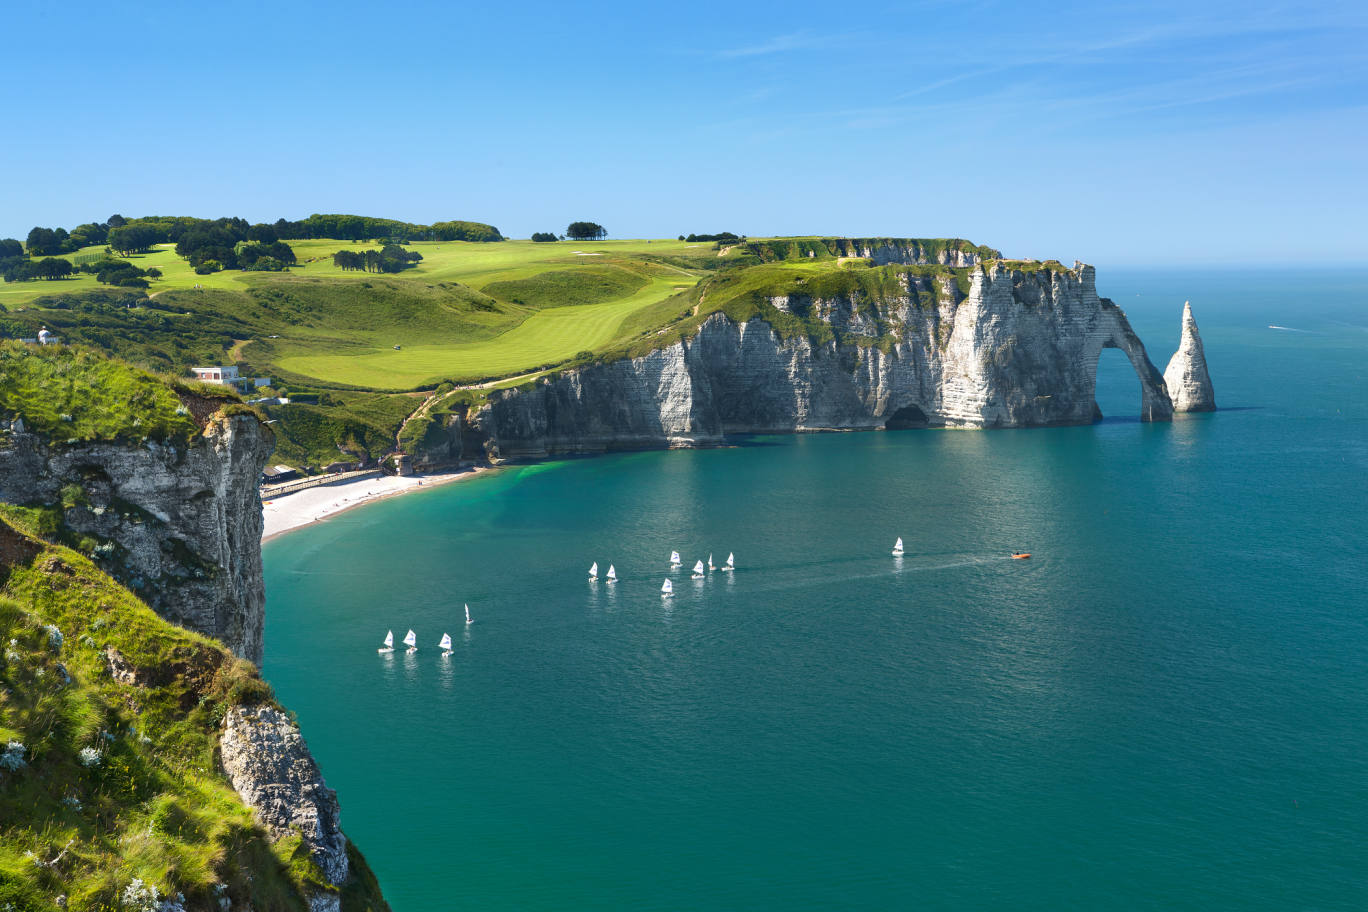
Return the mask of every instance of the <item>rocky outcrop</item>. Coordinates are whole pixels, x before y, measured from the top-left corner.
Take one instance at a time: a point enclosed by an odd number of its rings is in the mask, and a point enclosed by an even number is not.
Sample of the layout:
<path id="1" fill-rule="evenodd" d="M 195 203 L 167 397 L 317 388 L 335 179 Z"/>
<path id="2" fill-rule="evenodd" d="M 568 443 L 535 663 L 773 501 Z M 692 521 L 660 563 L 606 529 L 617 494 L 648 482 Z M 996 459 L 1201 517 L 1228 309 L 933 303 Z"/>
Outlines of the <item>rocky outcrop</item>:
<path id="1" fill-rule="evenodd" d="M 1184 308 L 1182 336 L 1179 349 L 1172 357 L 1164 373 L 1164 379 L 1176 412 L 1203 412 L 1216 410 L 1214 391 L 1205 360 L 1203 345 L 1189 302 L 1185 302 Z"/>
<path id="2" fill-rule="evenodd" d="M 340 886 L 350 878 L 345 837 L 340 828 L 340 812 L 335 791 L 328 788 L 299 731 L 284 714 L 268 706 L 231 707 L 224 720 L 220 746 L 222 768 L 243 802 L 251 808 L 274 840 L 298 833 L 329 883 Z M 314 906 L 324 908 L 337 897 L 325 893 Z"/>
<path id="3" fill-rule="evenodd" d="M 528 391 L 509 390 L 493 396 L 471 421 L 485 434 L 490 455 L 502 458 L 535 458 L 555 453 L 718 445 L 726 433 L 917 427 L 1004 428 L 1086 424 L 1094 421 L 1097 361 L 1103 347 L 1125 351 L 1139 379 L 1142 421 L 1170 421 L 1173 409 L 1162 378 L 1120 307 L 1096 294 L 1094 267 L 1014 269 L 999 264 L 973 270 L 968 294 L 961 294 L 950 276 L 904 274 L 902 294 L 876 301 L 855 297 L 813 298 L 791 293 L 768 301 L 776 311 L 823 322 L 831 339 L 815 342 L 810 334 L 784 337 L 761 318 L 738 324 L 721 313 L 711 316 L 693 336 L 640 357 L 569 371 Z"/>
<path id="4" fill-rule="evenodd" d="M 238 656 L 261 663 L 265 597 L 260 548 L 263 521 L 258 486 L 261 471 L 274 447 L 274 435 L 253 416 L 216 413 L 203 419 L 203 431 L 189 446 L 95 442 L 49 443 L 32 433 L 10 433 L 0 443 L 0 501 L 19 504 L 67 502 L 63 516 L 68 530 L 99 542 L 91 557 L 169 621 L 219 639 Z"/>

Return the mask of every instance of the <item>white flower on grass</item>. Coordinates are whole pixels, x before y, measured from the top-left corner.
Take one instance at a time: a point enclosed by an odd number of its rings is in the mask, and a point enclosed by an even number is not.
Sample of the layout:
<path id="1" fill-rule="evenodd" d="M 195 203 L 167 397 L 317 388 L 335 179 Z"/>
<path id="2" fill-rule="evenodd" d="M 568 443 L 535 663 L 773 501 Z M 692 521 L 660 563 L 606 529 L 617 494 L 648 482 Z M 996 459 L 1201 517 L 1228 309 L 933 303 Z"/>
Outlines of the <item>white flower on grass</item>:
<path id="1" fill-rule="evenodd" d="M 155 884 L 148 884 L 136 877 L 125 890 L 121 897 L 122 903 L 126 908 L 140 912 L 156 912 L 159 902 L 159 892 Z"/>
<path id="2" fill-rule="evenodd" d="M 79 759 L 82 765 L 88 768 L 93 768 L 99 766 L 102 761 L 103 757 L 101 752 L 94 748 L 87 747 L 82 749 L 79 754 Z"/>
<path id="3" fill-rule="evenodd" d="M 82 807 L 82 805 L 78 798 L 71 797 L 63 798 L 61 803 L 73 810 L 80 811 Z"/>
<path id="4" fill-rule="evenodd" d="M 49 638 L 49 645 L 55 651 L 60 651 L 64 641 L 64 637 L 59 628 L 54 625 L 45 625 L 44 629 L 48 632 Z"/>
<path id="5" fill-rule="evenodd" d="M 0 768 L 15 771 L 23 769 L 27 764 L 24 758 L 25 748 L 24 744 L 16 740 L 12 740 L 7 743 L 4 751 L 0 753 Z"/>

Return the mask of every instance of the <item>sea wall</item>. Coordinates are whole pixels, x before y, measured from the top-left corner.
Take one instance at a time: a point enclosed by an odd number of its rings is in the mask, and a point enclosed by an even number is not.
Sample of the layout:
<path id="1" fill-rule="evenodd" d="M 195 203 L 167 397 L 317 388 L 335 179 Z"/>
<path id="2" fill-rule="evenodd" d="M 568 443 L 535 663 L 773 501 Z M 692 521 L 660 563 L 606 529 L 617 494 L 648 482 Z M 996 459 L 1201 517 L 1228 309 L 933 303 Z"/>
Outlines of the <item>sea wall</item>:
<path id="1" fill-rule="evenodd" d="M 721 444 L 724 433 L 870 429 L 890 427 L 1023 428 L 1091 423 L 1099 413 L 1094 399 L 1098 356 L 1104 347 L 1124 350 L 1137 374 L 1143 421 L 1170 421 L 1174 410 L 1162 378 L 1120 307 L 1096 294 L 1094 268 L 1080 263 L 1073 269 L 974 268 L 968 293 L 961 294 L 950 277 L 903 275 L 903 294 L 874 301 L 851 295 L 824 299 L 792 294 L 767 299 L 777 311 L 820 320 L 831 328 L 829 340 L 815 343 L 809 336 L 783 336 L 761 318 L 738 323 L 717 312 L 691 337 L 642 356 L 570 371 L 527 390 L 496 393 L 470 421 L 484 434 L 490 455 L 505 459 L 618 449 L 710 446 Z"/>
<path id="2" fill-rule="evenodd" d="M 253 416 L 214 414 L 205 420 L 201 434 L 187 446 L 155 443 L 52 443 L 30 433 L 9 433 L 0 442 L 0 500 L 14 504 L 61 505 L 64 490 L 81 492 L 62 509 L 67 530 L 100 542 L 92 556 L 109 574 L 132 590 L 159 614 L 176 624 L 219 639 L 235 654 L 259 664 L 262 658 L 265 597 L 261 558 L 262 510 L 257 488 L 261 471 L 274 447 L 274 436 Z"/>

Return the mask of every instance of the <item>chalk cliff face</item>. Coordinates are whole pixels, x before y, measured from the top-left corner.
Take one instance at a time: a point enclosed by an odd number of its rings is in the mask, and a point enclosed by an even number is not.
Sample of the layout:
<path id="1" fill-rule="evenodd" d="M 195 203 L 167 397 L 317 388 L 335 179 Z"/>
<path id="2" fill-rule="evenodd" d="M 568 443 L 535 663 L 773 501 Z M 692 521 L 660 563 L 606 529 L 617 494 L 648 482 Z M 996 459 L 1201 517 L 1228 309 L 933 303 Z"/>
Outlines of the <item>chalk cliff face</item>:
<path id="1" fill-rule="evenodd" d="M 1094 268 L 1014 270 L 999 265 L 974 270 L 969 294 L 961 295 L 950 277 L 903 275 L 904 294 L 875 301 L 849 296 L 822 299 L 793 294 L 768 299 L 778 312 L 818 318 L 830 328 L 831 341 L 817 343 L 802 335 L 784 338 L 761 318 L 738 324 L 718 312 L 690 338 L 638 358 L 587 367 L 541 383 L 529 392 L 507 391 L 492 397 L 472 421 L 486 434 L 490 454 L 502 458 L 532 458 L 557 453 L 720 444 L 724 433 L 915 427 L 1006 428 L 1085 424 L 1094 420 L 1097 360 L 1103 347 L 1125 350 L 1139 378 L 1142 421 L 1170 421 L 1173 409 L 1163 380 L 1120 308 L 1096 294 Z"/>
<path id="2" fill-rule="evenodd" d="M 1178 350 L 1171 359 L 1165 371 L 1164 378 L 1176 411 L 1183 412 L 1216 411 L 1214 391 L 1207 368 L 1202 341 L 1189 302 L 1185 302 L 1184 310 L 1182 339 Z"/>
<path id="3" fill-rule="evenodd" d="M 261 663 L 265 597 L 260 549 L 262 510 L 257 490 L 260 473 L 274 447 L 273 435 L 253 416 L 216 414 L 206 420 L 202 433 L 187 447 L 106 443 L 50 444 L 30 433 L 12 433 L 0 447 L 0 500 L 18 504 L 59 502 L 63 490 L 79 485 L 82 500 L 64 511 L 67 529 L 103 541 L 92 556 L 114 577 L 124 583 L 165 619 L 220 640 L 237 655 Z"/>
<path id="4" fill-rule="evenodd" d="M 223 769 L 244 803 L 251 808 L 274 839 L 285 838 L 296 829 L 327 880 L 339 886 L 350 878 L 345 837 L 340 828 L 340 811 L 335 790 L 329 789 L 298 730 L 283 713 L 266 706 L 231 708 L 225 717 L 220 746 Z M 324 892 L 309 899 L 313 910 L 339 908 L 338 896 Z"/>

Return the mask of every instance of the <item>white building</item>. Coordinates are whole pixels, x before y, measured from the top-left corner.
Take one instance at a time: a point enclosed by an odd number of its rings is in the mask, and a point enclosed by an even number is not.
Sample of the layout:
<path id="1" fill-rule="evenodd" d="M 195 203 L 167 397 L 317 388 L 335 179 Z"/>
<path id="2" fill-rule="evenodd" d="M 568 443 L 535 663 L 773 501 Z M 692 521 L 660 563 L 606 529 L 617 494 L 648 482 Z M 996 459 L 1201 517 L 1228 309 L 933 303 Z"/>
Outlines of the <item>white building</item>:
<path id="1" fill-rule="evenodd" d="M 235 366 L 214 366 L 212 367 L 195 367 L 191 369 L 198 379 L 203 382 L 224 385 L 236 385 L 244 379 L 239 377 L 238 370 Z"/>

